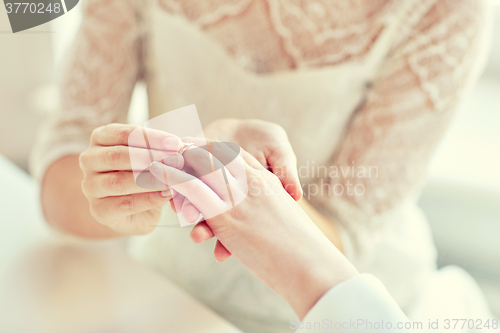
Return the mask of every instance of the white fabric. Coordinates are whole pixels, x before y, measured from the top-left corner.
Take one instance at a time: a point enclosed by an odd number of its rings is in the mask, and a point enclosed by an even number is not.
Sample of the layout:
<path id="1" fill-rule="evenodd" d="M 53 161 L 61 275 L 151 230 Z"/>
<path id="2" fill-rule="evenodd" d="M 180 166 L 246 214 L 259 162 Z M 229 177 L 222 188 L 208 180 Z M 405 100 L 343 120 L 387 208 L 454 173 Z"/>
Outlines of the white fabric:
<path id="1" fill-rule="evenodd" d="M 297 328 L 296 332 L 335 332 L 350 333 L 361 332 L 365 333 L 376 332 L 464 332 L 496 332 L 499 328 L 499 321 L 492 316 L 486 307 L 486 302 L 481 296 L 476 284 L 466 272 L 456 267 L 447 267 L 435 273 L 432 281 L 418 304 L 418 309 L 414 309 L 409 319 L 402 311 L 381 282 L 371 274 L 361 274 L 332 288 L 313 307 L 302 321 L 291 321 L 290 326 L 293 329 Z M 457 326 L 454 319 L 466 320 L 465 329 L 463 320 Z M 470 325 L 478 329 L 468 329 Z M 488 319 L 489 325 L 485 326 Z"/>
<path id="2" fill-rule="evenodd" d="M 312 333 L 317 332 L 369 333 L 380 332 L 412 332 L 402 326 L 410 321 L 391 297 L 381 282 L 371 274 L 361 274 L 334 287 L 320 299 L 301 322 L 291 322 L 291 328 L 297 328 L 296 332 Z"/>
<path id="3" fill-rule="evenodd" d="M 61 109 L 44 129 L 33 159 L 33 171 L 38 178 L 43 177 L 46 167 L 63 155 L 84 147 L 93 128 L 111 122 L 125 122 L 132 91 L 137 80 L 142 79 L 147 83 L 150 118 L 186 105 L 196 103 L 203 125 L 222 117 L 257 118 L 278 123 L 285 128 L 298 158 L 299 167 L 308 166 L 302 180 L 312 205 L 338 223 L 348 258 L 362 271 L 372 273 L 381 279 L 400 306 L 406 309 L 413 304 L 435 268 L 435 253 L 427 223 L 416 206 L 416 198 L 430 158 L 465 91 L 476 79 L 484 53 L 484 37 L 488 21 L 483 0 L 348 0 L 344 1 L 240 0 L 87 0 L 85 5 L 83 22 L 68 59 L 61 83 Z M 185 230 L 159 228 L 152 236 L 141 239 L 141 257 L 248 332 L 279 332 L 293 315 L 285 304 L 235 262 L 219 265 L 212 260 L 209 245 L 193 247 Z M 326 179 L 312 165 L 341 168 L 377 166 L 378 173 L 370 178 L 356 177 L 349 173 Z M 364 195 L 311 195 L 313 187 L 325 184 L 346 186 L 348 182 L 364 186 Z M 245 299 L 244 305 L 234 303 L 232 298 Z"/>

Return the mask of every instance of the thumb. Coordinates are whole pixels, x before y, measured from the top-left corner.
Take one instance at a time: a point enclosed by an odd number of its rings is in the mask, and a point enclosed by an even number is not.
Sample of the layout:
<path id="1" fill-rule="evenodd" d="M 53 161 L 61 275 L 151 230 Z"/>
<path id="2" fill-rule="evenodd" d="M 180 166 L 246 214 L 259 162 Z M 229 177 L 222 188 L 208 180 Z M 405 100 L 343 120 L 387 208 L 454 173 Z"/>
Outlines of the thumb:
<path id="1" fill-rule="evenodd" d="M 154 177 L 163 182 L 189 200 L 192 205 L 203 215 L 205 219 L 213 217 L 222 213 L 227 210 L 227 206 L 210 187 L 199 179 L 193 176 L 172 167 L 157 162 L 153 162 L 150 167 L 150 172 Z M 177 212 L 182 212 L 182 207 L 175 207 Z"/>

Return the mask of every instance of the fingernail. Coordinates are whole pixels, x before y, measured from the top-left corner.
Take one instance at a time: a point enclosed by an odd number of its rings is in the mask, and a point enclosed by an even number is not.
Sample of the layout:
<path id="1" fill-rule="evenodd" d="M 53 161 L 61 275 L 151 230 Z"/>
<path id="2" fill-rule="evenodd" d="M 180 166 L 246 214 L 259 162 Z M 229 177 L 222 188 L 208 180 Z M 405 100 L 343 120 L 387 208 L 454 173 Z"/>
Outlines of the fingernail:
<path id="1" fill-rule="evenodd" d="M 174 151 L 178 151 L 180 148 L 181 143 L 180 139 L 173 137 L 167 137 L 163 142 L 164 147 L 168 150 Z"/>
<path id="2" fill-rule="evenodd" d="M 181 158 L 182 158 L 180 154 L 173 154 L 175 155 L 170 155 L 164 158 L 163 161 L 164 164 L 175 168 L 179 168 L 181 164 Z"/>
<path id="3" fill-rule="evenodd" d="M 171 192 L 168 190 L 164 190 L 166 191 L 161 191 L 161 196 L 166 197 L 167 197 L 171 196 Z"/>

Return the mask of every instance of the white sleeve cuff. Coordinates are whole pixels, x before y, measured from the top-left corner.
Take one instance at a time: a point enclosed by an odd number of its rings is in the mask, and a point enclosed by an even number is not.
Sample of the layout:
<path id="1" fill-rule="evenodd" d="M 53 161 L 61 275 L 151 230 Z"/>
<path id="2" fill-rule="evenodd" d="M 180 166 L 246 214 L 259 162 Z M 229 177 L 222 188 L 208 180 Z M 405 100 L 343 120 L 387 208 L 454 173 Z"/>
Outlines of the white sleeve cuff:
<path id="1" fill-rule="evenodd" d="M 291 328 L 301 332 L 361 332 L 365 333 L 372 332 L 411 332 L 405 328 L 409 325 L 409 320 L 389 294 L 383 284 L 375 276 L 368 274 L 361 274 L 330 289 L 311 309 L 302 322 L 291 321 Z"/>

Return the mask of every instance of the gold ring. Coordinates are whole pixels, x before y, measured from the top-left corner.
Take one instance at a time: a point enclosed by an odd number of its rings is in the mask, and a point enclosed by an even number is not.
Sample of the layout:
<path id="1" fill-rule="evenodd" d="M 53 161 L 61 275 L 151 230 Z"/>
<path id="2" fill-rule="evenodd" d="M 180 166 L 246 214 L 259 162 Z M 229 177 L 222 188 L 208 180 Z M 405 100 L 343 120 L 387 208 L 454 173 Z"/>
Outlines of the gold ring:
<path id="1" fill-rule="evenodd" d="M 183 144 L 183 145 L 181 149 L 180 149 L 178 153 L 182 155 L 183 155 L 184 152 L 190 147 L 194 145 L 194 143 L 188 142 L 184 143 Z"/>

